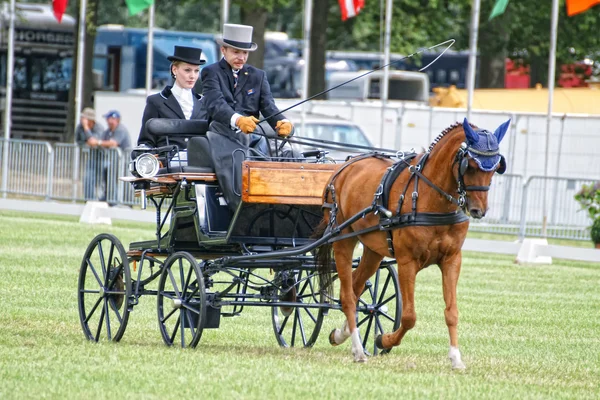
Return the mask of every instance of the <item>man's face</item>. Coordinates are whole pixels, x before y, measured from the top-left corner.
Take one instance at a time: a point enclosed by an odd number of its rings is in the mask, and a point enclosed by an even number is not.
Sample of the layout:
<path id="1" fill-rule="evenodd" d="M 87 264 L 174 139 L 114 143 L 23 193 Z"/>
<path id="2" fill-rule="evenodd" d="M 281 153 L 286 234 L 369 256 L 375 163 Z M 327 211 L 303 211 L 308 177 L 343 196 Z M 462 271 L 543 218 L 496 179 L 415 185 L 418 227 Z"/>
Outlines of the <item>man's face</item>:
<path id="1" fill-rule="evenodd" d="M 91 129 L 95 124 L 95 120 L 89 119 L 84 116 L 81 116 L 80 119 L 80 121 L 82 125 L 86 123 Z"/>
<path id="2" fill-rule="evenodd" d="M 115 117 L 108 117 L 107 120 L 107 124 L 110 130 L 113 131 L 114 131 L 119 124 L 119 119 Z"/>
<path id="3" fill-rule="evenodd" d="M 240 50 L 229 47 L 223 46 L 220 48 L 225 59 L 232 69 L 241 69 L 247 61 L 248 55 L 248 51 Z"/>

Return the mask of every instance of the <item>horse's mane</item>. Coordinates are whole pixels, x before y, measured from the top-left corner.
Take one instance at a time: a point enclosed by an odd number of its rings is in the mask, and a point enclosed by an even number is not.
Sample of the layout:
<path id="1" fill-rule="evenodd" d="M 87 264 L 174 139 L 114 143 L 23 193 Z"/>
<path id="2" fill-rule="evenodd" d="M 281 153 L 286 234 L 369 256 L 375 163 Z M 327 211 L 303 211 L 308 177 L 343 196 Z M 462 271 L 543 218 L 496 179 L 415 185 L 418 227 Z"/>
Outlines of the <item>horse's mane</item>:
<path id="1" fill-rule="evenodd" d="M 429 147 L 427 151 L 427 152 L 431 152 L 435 146 L 444 136 L 453 131 L 457 128 L 462 126 L 463 124 L 459 122 L 455 122 L 455 123 L 451 125 L 442 131 L 433 141 Z M 470 126 L 474 127 L 471 123 Z"/>

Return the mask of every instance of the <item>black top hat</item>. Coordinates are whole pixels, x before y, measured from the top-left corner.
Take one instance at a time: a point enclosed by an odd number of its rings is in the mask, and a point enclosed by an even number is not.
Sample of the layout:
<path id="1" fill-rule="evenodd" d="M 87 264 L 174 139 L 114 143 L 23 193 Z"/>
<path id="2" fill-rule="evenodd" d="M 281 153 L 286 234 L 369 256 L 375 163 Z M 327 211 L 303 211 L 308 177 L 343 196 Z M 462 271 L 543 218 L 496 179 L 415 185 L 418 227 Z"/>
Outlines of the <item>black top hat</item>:
<path id="1" fill-rule="evenodd" d="M 189 47 L 181 46 L 174 46 L 174 55 L 167 57 L 169 61 L 182 61 L 190 64 L 197 65 L 202 65 L 206 63 L 206 61 L 201 59 L 202 50 L 198 48 Z"/>

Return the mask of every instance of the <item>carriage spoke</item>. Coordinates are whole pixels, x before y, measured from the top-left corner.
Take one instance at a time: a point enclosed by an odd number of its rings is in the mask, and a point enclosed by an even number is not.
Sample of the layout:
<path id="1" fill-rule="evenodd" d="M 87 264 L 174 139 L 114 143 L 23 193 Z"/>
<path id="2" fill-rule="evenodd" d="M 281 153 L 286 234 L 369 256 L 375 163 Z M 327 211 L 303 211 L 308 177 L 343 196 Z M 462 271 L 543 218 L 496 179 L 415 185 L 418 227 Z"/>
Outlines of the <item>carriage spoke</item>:
<path id="1" fill-rule="evenodd" d="M 183 293 L 185 293 L 185 286 L 186 280 L 184 274 L 184 269 L 183 260 L 181 257 L 178 261 L 179 277 L 180 280 L 179 280 L 181 287 L 181 291 L 183 297 Z"/>
<path id="2" fill-rule="evenodd" d="M 307 341 L 304 326 L 300 312 L 300 309 L 296 309 L 295 312 L 296 315 L 297 313 L 298 323 L 303 345 L 307 345 Z"/>
<path id="3" fill-rule="evenodd" d="M 171 336 L 170 337 L 170 342 L 171 344 L 174 343 L 174 340 L 177 335 L 178 330 L 180 323 L 180 313 L 178 313 L 178 317 L 176 322 L 174 326 L 174 329 Z M 174 311 L 176 311 L 175 309 Z"/>
<path id="4" fill-rule="evenodd" d="M 193 270 L 194 270 L 193 267 L 190 267 L 188 271 L 188 274 L 183 287 L 182 292 L 184 295 L 188 289 L 190 282 Z"/>
<path id="5" fill-rule="evenodd" d="M 108 277 L 107 276 L 108 274 L 106 266 L 106 262 L 102 245 L 102 241 L 98 242 L 98 253 L 100 261 L 100 265 L 101 265 L 103 281 L 102 286 L 106 287 Z"/>
<path id="6" fill-rule="evenodd" d="M 294 346 L 296 337 L 297 325 L 296 310 L 294 310 L 293 315 L 293 324 L 292 331 L 291 346 Z"/>
<path id="7" fill-rule="evenodd" d="M 392 300 L 394 300 L 396 296 L 395 295 L 394 293 L 393 295 L 392 295 L 384 301 L 383 302 L 379 302 L 378 305 L 380 307 L 386 304 Z"/>
<path id="8" fill-rule="evenodd" d="M 109 341 L 112 340 L 112 334 L 110 326 L 110 321 L 109 298 L 107 297 L 104 302 L 104 307 L 106 311 L 105 312 L 106 316 L 105 320 L 106 324 L 107 338 Z"/>
<path id="9" fill-rule="evenodd" d="M 86 261 L 87 264 L 90 269 L 95 277 L 100 287 L 103 287 L 103 285 L 102 281 L 98 275 L 95 268 L 92 263 L 90 259 L 88 258 Z"/>
<path id="10" fill-rule="evenodd" d="M 103 299 L 102 297 L 99 297 L 89 313 L 86 317 L 84 321 L 86 323 L 88 323 L 90 319 L 96 310 L 98 306 L 99 306 Z"/>
<path id="11" fill-rule="evenodd" d="M 177 298 L 181 298 L 181 296 L 176 283 L 175 280 L 175 278 L 173 274 L 171 268 L 167 269 L 168 275 L 175 292 L 175 294 Z"/>
<path id="12" fill-rule="evenodd" d="M 290 316 L 288 316 L 284 318 L 280 328 L 278 331 L 278 333 L 280 336 L 283 332 L 288 321 L 289 317 Z"/>
<path id="13" fill-rule="evenodd" d="M 110 298 L 109 300 L 111 303 L 111 307 L 113 310 L 120 324 L 122 324 L 123 321 L 120 313 L 116 305 L 114 298 Z"/>
<path id="14" fill-rule="evenodd" d="M 180 310 L 180 319 L 179 317 L 181 336 L 181 347 L 184 348 L 185 346 L 185 329 L 184 318 L 181 318 L 181 315 L 184 314 L 184 310 Z"/>
<path id="15" fill-rule="evenodd" d="M 195 335 L 195 331 L 192 319 L 190 313 L 190 312 L 187 308 L 184 312 L 189 325 L 192 336 L 192 337 Z"/>
<path id="16" fill-rule="evenodd" d="M 363 348 L 366 348 L 369 335 L 372 324 L 373 318 L 369 318 L 369 320 L 366 329 L 364 330 L 363 343 L 362 342 Z"/>
<path id="17" fill-rule="evenodd" d="M 166 322 L 172 315 L 176 313 L 177 309 L 173 308 L 166 316 L 159 321 L 162 323 Z"/>
<path id="18" fill-rule="evenodd" d="M 394 295 L 389 298 L 383 303 L 382 304 L 382 300 L 387 290 L 387 288 L 392 278 L 392 275 L 389 275 L 386 280 L 382 289 L 380 293 L 379 300 L 378 298 L 377 304 L 382 305 L 386 303 L 393 298 L 394 298 Z"/>
<path id="19" fill-rule="evenodd" d="M 104 320 L 105 309 L 103 306 L 102 309 L 99 322 L 98 325 L 97 331 L 95 337 L 95 341 L 98 342 L 99 340 L 100 335 L 102 327 Z"/>

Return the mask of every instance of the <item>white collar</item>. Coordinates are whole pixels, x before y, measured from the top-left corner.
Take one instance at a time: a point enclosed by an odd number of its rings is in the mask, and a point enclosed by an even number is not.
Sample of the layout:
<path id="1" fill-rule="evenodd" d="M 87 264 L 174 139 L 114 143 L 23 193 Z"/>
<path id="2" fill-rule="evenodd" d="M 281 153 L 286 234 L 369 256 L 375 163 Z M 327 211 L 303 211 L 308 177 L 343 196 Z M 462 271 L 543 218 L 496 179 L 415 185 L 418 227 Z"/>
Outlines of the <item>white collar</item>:
<path id="1" fill-rule="evenodd" d="M 178 97 L 186 98 L 190 97 L 191 99 L 192 95 L 192 89 L 188 89 L 182 88 L 175 82 L 171 90 Z"/>

